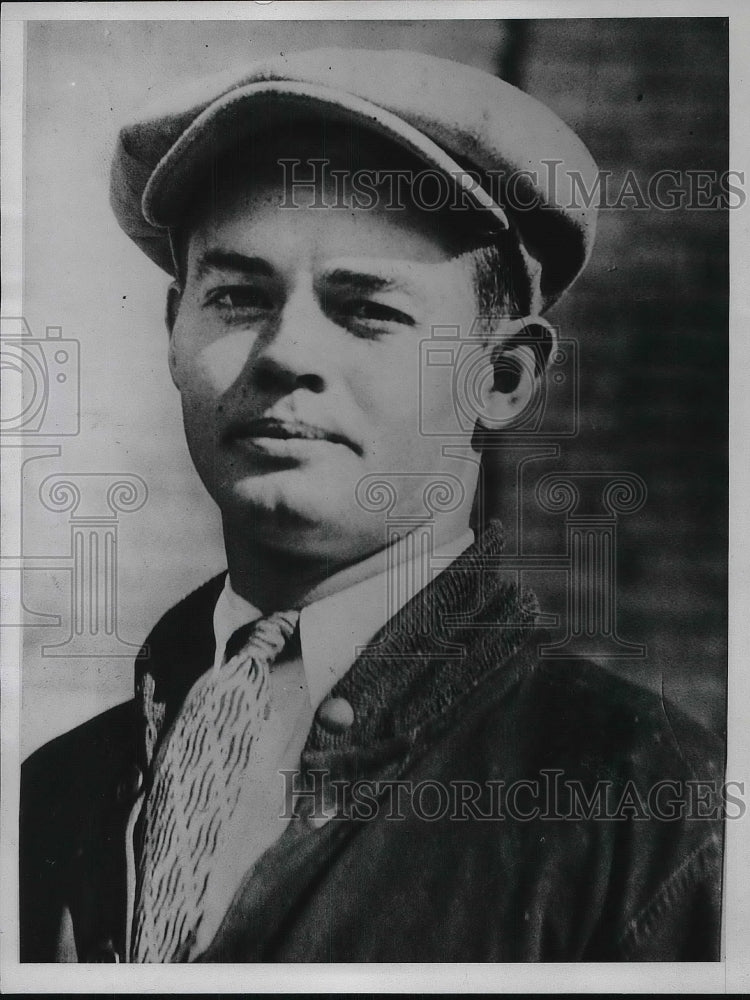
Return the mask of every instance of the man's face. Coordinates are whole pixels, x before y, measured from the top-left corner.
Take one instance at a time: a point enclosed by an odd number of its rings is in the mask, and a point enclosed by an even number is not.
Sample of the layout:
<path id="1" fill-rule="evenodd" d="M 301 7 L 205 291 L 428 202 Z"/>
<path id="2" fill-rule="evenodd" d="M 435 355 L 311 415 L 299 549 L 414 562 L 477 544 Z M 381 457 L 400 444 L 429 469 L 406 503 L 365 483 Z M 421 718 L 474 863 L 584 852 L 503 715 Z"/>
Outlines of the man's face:
<path id="1" fill-rule="evenodd" d="M 436 325 L 459 326 L 464 336 L 471 326 L 476 310 L 471 269 L 440 234 L 435 219 L 415 209 L 312 207 L 314 192 L 296 191 L 297 208 L 279 208 L 287 196 L 273 150 L 262 165 L 255 165 L 252 177 L 232 185 L 218 201 L 197 215 L 188 240 L 185 283 L 172 319 L 170 366 L 181 395 L 186 436 L 195 467 L 228 524 L 246 525 L 264 545 L 347 561 L 359 559 L 385 544 L 383 514 L 365 510 L 356 499 L 357 483 L 370 474 L 425 473 L 399 482 L 398 515 L 423 516 L 423 492 L 430 475 L 457 471 L 455 459 L 443 457 L 441 439 L 420 435 L 420 344 Z M 430 403 L 436 421 L 453 411 L 449 391 Z M 325 150 L 335 170 L 337 155 L 350 162 L 330 139 Z M 468 466 L 462 466 L 469 502 L 475 485 Z M 326 205 L 336 205 L 336 193 L 326 190 Z"/>

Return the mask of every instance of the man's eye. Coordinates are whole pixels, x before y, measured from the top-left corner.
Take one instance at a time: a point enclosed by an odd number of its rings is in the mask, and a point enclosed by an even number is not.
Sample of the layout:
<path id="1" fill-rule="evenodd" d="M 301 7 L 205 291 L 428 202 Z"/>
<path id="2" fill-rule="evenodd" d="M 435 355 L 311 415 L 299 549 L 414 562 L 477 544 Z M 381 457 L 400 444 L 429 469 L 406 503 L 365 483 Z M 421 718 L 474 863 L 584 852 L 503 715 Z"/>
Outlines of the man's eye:
<path id="1" fill-rule="evenodd" d="M 338 311 L 342 319 L 365 325 L 369 327 L 398 325 L 403 326 L 414 326 L 415 322 L 413 318 L 400 310 L 376 301 L 363 299 L 341 303 Z"/>
<path id="2" fill-rule="evenodd" d="M 262 289 L 242 285 L 215 289 L 207 296 L 207 304 L 215 306 L 221 310 L 233 313 L 239 313 L 267 311 L 273 308 L 272 297 Z"/>

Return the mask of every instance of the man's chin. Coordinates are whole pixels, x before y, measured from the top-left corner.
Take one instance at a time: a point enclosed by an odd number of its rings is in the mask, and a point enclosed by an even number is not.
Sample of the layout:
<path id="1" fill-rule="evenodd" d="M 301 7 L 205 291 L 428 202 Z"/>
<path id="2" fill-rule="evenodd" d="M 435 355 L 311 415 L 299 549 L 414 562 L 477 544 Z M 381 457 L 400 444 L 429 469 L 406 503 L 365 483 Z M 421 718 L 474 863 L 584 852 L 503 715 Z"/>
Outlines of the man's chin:
<path id="1" fill-rule="evenodd" d="M 356 506 L 355 483 L 338 484 L 328 479 L 312 482 L 303 476 L 286 475 L 281 483 L 281 477 L 251 477 L 234 483 L 229 491 L 216 498 L 226 522 L 253 533 L 250 543 L 299 552 L 331 552 L 347 546 L 346 538 L 359 533 L 356 522 L 362 519 L 352 515 L 360 509 Z"/>

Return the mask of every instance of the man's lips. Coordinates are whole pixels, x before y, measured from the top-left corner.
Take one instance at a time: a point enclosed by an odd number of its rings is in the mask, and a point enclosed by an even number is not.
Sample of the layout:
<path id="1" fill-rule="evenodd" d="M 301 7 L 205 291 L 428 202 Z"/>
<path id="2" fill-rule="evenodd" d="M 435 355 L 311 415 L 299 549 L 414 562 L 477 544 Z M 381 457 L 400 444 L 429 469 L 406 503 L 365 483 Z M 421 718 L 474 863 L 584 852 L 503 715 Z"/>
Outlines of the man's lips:
<path id="1" fill-rule="evenodd" d="M 227 440 L 254 441 L 266 439 L 273 439 L 281 441 L 323 441 L 346 446 L 361 456 L 361 450 L 347 437 L 339 432 L 298 420 L 284 420 L 276 418 L 256 418 L 233 423 L 224 436 Z"/>

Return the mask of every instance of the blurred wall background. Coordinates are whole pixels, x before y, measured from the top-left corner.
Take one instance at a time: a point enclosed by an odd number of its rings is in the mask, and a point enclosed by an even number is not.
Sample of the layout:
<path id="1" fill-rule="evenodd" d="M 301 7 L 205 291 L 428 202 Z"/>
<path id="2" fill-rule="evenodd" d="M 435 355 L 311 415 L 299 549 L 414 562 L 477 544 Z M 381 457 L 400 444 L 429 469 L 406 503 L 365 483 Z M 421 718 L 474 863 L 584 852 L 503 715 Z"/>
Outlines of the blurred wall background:
<path id="1" fill-rule="evenodd" d="M 23 680 L 23 753 L 131 694 L 132 660 L 126 642 L 136 647 L 166 608 L 225 565 L 218 516 L 193 471 L 183 439 L 178 397 L 168 377 L 163 313 L 167 279 L 122 234 L 108 209 L 108 163 L 118 124 L 164 85 L 227 68 L 270 53 L 323 45 L 419 49 L 474 64 L 506 77 L 548 104 L 579 132 L 601 166 L 621 179 L 629 168 L 644 182 L 655 170 L 726 169 L 728 150 L 727 26 L 721 19 L 377 22 L 40 22 L 28 24 L 27 48 L 24 234 L 25 316 L 36 339 L 51 325 L 80 343 L 81 433 L 64 440 L 60 458 L 28 455 L 23 482 L 23 553 L 38 557 L 38 568 L 24 573 L 24 601 L 28 610 L 61 616 L 60 626 L 36 624 L 27 628 Z M 728 219 L 725 211 L 604 210 L 592 263 L 571 294 L 549 316 L 580 348 L 580 433 L 553 461 L 535 464 L 534 475 L 557 469 L 633 471 L 648 484 L 644 509 L 619 522 L 618 628 L 622 638 L 647 645 L 648 658 L 604 664 L 657 686 L 715 729 L 723 729 L 726 680 L 726 600 Z M 69 513 L 51 511 L 39 502 L 39 488 L 49 474 L 136 473 L 149 487 L 141 509 L 120 515 L 117 610 L 118 656 L 50 655 L 70 632 L 71 571 L 63 562 L 70 549 Z M 533 501 L 531 480 L 522 484 L 525 551 L 559 553 L 564 543 L 562 520 L 543 513 Z M 502 504 L 513 469 L 497 455 L 489 483 L 491 508 L 507 520 L 513 545 L 513 513 Z M 553 572 L 529 578 L 546 609 L 559 614 L 564 581 Z"/>
<path id="2" fill-rule="evenodd" d="M 638 207 L 639 198 L 622 198 L 623 208 L 600 211 L 597 242 L 590 265 L 570 294 L 548 316 L 580 344 L 580 436 L 562 455 L 563 468 L 626 470 L 640 474 L 649 492 L 644 508 L 619 520 L 618 583 L 621 638 L 647 644 L 646 661 L 609 661 L 606 665 L 656 686 L 719 732 L 724 730 L 727 649 L 728 361 L 728 211 L 685 207 L 672 211 Z M 642 192 L 657 171 L 672 170 L 684 181 L 690 171 L 713 171 L 718 176 L 729 168 L 728 22 L 722 18 L 516 21 L 511 79 L 555 110 L 584 139 L 603 171 L 611 171 L 612 205 L 631 170 Z"/>

